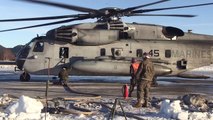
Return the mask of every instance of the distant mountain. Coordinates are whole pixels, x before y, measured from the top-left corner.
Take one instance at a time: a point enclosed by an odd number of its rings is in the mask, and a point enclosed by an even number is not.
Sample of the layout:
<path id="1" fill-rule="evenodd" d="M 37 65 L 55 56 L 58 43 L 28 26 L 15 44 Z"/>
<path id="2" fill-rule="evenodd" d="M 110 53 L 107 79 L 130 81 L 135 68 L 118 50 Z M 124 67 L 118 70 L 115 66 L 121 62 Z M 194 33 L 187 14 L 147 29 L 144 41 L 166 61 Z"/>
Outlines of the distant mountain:
<path id="1" fill-rule="evenodd" d="M 1 45 L 0 46 L 0 60 L 3 60 L 3 55 L 4 57 L 3 53 L 4 55 L 4 51 L 6 48 Z"/>
<path id="2" fill-rule="evenodd" d="M 11 49 L 15 56 L 24 45 L 18 45 L 12 48 Z"/>
<path id="3" fill-rule="evenodd" d="M 18 51 L 24 46 L 22 45 L 18 45 L 12 48 L 6 48 L 1 45 L 0 46 L 0 60 L 14 61 L 15 60 L 15 56 Z"/>
<path id="4" fill-rule="evenodd" d="M 1 48 L 0 53 L 0 60 L 14 61 L 15 60 L 15 56 L 13 52 L 10 50 L 12 49 L 1 47 L 0 50 Z"/>
<path id="5" fill-rule="evenodd" d="M 1 45 L 0 46 L 0 51 L 2 51 L 4 49 L 6 48 Z"/>

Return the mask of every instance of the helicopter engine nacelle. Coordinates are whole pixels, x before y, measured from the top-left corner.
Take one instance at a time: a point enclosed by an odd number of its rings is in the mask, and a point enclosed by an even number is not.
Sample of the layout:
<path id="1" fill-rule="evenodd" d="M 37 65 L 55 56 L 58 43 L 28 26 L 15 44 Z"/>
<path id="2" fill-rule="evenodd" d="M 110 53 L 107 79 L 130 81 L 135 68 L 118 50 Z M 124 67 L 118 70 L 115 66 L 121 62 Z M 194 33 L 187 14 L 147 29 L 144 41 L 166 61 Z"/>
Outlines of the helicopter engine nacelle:
<path id="1" fill-rule="evenodd" d="M 118 40 L 119 38 L 119 31 L 115 30 L 102 30 L 86 29 L 78 29 L 77 32 L 77 37 L 72 41 L 77 45 L 100 45 L 109 44 L 113 42 Z"/>
<path id="2" fill-rule="evenodd" d="M 100 45 L 109 44 L 113 42 L 118 40 L 119 38 L 119 31 L 117 30 L 111 30 L 89 29 L 68 29 L 61 28 L 50 31 L 47 34 L 47 36 L 49 36 L 54 39 L 58 41 L 68 42 L 69 43 L 77 45 Z"/>

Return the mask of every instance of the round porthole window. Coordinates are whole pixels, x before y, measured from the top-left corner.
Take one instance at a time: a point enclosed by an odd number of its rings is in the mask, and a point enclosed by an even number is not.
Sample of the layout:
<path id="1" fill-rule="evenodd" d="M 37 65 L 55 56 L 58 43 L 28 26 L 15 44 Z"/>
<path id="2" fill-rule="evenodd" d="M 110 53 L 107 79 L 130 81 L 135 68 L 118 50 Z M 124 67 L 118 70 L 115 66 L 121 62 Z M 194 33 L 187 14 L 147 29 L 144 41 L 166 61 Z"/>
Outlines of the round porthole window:
<path id="1" fill-rule="evenodd" d="M 121 55 L 121 51 L 120 50 L 116 50 L 115 53 L 116 56 L 120 56 Z"/>

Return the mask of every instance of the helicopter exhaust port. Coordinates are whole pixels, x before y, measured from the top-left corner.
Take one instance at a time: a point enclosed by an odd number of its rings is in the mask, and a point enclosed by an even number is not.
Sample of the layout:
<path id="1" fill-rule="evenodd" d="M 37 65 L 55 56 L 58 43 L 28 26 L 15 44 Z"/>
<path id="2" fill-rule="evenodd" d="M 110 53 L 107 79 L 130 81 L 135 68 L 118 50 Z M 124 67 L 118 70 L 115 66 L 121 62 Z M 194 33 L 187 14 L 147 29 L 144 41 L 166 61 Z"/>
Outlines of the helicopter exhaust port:
<path id="1" fill-rule="evenodd" d="M 166 38 L 169 38 L 171 40 L 175 40 L 178 38 L 176 37 L 183 36 L 184 36 L 184 32 L 180 29 L 175 27 L 166 26 L 168 27 L 163 27 L 162 32 Z"/>
<path id="2" fill-rule="evenodd" d="M 75 43 L 78 38 L 78 33 L 77 29 L 72 29 L 64 27 L 61 28 L 55 29 L 54 29 L 50 31 L 47 32 L 47 36 L 54 36 L 53 40 L 54 39 L 60 41 L 68 42 L 71 43 Z"/>

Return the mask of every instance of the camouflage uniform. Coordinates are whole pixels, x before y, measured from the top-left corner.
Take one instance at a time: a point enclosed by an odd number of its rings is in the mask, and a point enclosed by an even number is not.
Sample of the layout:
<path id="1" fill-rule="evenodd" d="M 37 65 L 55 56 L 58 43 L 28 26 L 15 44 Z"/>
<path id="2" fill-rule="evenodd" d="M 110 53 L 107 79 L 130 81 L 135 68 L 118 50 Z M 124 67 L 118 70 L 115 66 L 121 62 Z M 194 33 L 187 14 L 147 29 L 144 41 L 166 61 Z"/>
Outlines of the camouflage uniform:
<path id="1" fill-rule="evenodd" d="M 154 72 L 154 66 L 152 62 L 149 58 L 144 58 L 144 61 L 140 63 L 140 65 L 136 74 L 136 79 L 138 80 L 137 91 L 137 98 L 138 102 L 136 103 L 135 107 L 141 107 L 143 103 L 144 108 L 145 107 L 149 106 L 148 105 L 149 93 L 152 81 L 155 73 Z"/>
<path id="2" fill-rule="evenodd" d="M 68 78 L 68 72 L 66 68 L 63 68 L 59 73 L 58 78 L 59 76 L 59 82 L 62 83 L 67 84 Z"/>

